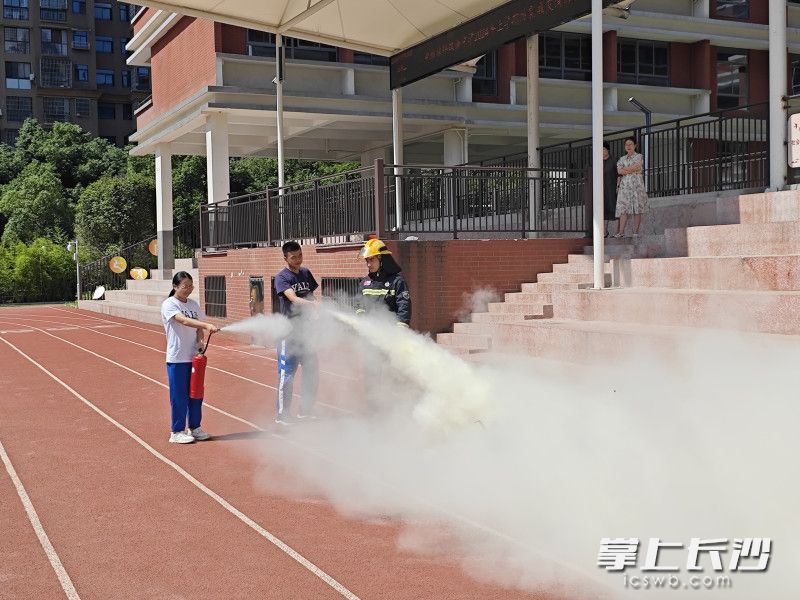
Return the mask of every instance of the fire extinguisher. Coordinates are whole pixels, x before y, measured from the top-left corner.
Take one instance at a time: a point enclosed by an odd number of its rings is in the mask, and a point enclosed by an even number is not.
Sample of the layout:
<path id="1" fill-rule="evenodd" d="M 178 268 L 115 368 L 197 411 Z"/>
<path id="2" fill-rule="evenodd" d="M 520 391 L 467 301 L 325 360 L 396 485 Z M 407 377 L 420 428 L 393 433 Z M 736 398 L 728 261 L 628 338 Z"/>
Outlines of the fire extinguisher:
<path id="1" fill-rule="evenodd" d="M 204 399 L 204 379 L 207 363 L 207 357 L 204 355 L 207 349 L 213 332 L 211 332 L 208 337 L 204 348 L 193 357 L 190 381 L 189 397 L 193 399 Z"/>

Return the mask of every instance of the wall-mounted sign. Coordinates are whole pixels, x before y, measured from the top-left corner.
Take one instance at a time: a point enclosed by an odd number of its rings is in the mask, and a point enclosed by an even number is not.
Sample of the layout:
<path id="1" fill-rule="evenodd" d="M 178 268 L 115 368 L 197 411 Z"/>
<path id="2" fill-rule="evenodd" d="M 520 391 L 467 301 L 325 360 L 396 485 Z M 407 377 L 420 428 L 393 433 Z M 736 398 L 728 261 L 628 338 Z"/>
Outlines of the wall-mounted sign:
<path id="1" fill-rule="evenodd" d="M 148 275 L 148 271 L 146 269 L 139 267 L 135 267 L 130 270 L 130 275 L 132 279 L 137 280 L 142 280 L 147 279 Z"/>
<path id="2" fill-rule="evenodd" d="M 788 133 L 787 137 L 788 143 L 788 165 L 792 168 L 796 168 L 800 167 L 800 113 L 790 116 L 788 124 Z"/>
<path id="3" fill-rule="evenodd" d="M 123 257 L 119 256 L 115 256 L 109 260 L 108 267 L 115 273 L 120 273 L 124 272 L 127 267 L 127 262 Z"/>
<path id="4" fill-rule="evenodd" d="M 513 0 L 488 12 L 399 53 L 390 57 L 390 88 L 396 89 L 455 65 L 460 64 L 496 49 L 509 42 L 531 35 L 546 31 L 590 13 L 592 0 Z M 602 0 L 603 8 L 617 3 L 621 0 Z"/>

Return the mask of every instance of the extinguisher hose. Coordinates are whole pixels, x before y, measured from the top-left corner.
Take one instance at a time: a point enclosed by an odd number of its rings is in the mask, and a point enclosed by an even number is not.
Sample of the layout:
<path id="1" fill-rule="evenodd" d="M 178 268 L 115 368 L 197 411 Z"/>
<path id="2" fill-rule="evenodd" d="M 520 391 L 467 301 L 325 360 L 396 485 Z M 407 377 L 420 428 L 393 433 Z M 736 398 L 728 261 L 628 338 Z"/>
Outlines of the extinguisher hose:
<path id="1" fill-rule="evenodd" d="M 206 343 L 204 347 L 200 353 L 202 355 L 204 355 L 207 349 L 210 342 L 211 336 L 212 336 L 214 332 L 212 330 L 212 333 L 211 331 L 206 339 Z"/>

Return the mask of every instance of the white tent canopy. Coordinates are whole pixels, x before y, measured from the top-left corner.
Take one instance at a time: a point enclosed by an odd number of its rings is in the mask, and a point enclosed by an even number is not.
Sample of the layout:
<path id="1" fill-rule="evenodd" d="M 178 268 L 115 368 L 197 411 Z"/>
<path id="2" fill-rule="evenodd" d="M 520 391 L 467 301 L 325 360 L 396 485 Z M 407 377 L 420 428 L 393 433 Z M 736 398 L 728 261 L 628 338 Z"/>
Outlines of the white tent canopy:
<path id="1" fill-rule="evenodd" d="M 509 0 L 271 0 L 256 2 L 249 0 L 142 0 L 140 4 L 169 11 L 327 44 L 388 56 L 408 48 L 505 4 Z"/>

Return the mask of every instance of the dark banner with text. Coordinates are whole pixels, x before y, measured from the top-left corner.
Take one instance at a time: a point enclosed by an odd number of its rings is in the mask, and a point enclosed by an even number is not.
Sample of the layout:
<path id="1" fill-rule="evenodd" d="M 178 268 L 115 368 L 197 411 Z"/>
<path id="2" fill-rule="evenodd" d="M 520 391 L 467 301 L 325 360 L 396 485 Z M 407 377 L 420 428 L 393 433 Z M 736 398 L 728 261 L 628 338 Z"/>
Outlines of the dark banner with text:
<path id="1" fill-rule="evenodd" d="M 390 88 L 396 89 L 450 67 L 467 61 L 489 52 L 511 41 L 548 30 L 591 13 L 591 0 L 514 0 L 497 8 L 395 55 L 390 58 Z M 602 0 L 603 7 L 618 3 L 620 0 Z"/>

